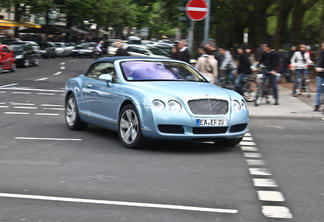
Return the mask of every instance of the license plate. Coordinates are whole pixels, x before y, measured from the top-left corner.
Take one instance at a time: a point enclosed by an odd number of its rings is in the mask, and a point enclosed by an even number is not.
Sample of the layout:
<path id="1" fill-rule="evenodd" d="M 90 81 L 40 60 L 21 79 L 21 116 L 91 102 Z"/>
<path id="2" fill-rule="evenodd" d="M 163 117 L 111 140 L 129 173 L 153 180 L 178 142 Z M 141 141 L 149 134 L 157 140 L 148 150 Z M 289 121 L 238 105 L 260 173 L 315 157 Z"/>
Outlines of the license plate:
<path id="1" fill-rule="evenodd" d="M 207 118 L 209 119 L 197 119 L 196 123 L 198 127 L 207 126 L 227 126 L 227 119 L 225 118 L 221 118 L 213 119 Z"/>

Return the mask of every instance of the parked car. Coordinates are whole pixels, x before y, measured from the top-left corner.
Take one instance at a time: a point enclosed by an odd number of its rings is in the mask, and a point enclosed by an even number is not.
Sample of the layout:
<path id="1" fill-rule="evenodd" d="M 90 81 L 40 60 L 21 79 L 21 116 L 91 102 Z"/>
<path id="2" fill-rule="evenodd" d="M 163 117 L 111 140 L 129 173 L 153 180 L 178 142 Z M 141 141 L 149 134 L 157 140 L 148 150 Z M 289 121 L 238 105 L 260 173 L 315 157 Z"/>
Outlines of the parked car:
<path id="1" fill-rule="evenodd" d="M 13 42 L 15 43 L 10 43 L 9 45 L 12 49 L 15 55 L 16 62 L 17 66 L 28 67 L 32 65 L 33 65 L 37 66 L 39 63 L 39 56 L 40 56 L 38 51 L 35 47 L 33 43 L 29 42 Z"/>
<path id="2" fill-rule="evenodd" d="M 123 48 L 125 48 L 131 56 L 142 56 L 147 57 L 164 58 L 170 58 L 167 53 L 160 49 L 156 47 L 152 46 L 134 45 L 127 45 Z"/>
<path id="3" fill-rule="evenodd" d="M 15 61 L 16 61 L 14 53 L 11 48 L 6 45 L 0 44 L 0 73 L 3 73 L 3 70 L 7 70 L 16 71 L 16 65 Z"/>
<path id="4" fill-rule="evenodd" d="M 56 56 L 56 51 L 55 49 L 56 47 L 54 43 L 50 42 L 40 42 L 38 43 L 40 47 L 40 53 L 43 58 L 47 58 L 47 59 L 51 58 L 55 58 L 57 55 Z"/>
<path id="5" fill-rule="evenodd" d="M 66 55 L 70 56 L 72 54 L 72 50 L 75 49 L 76 45 L 75 43 L 65 43 L 65 49 Z"/>
<path id="6" fill-rule="evenodd" d="M 93 58 L 94 58 L 96 54 L 96 50 L 95 48 L 97 44 L 94 42 L 84 42 L 77 45 L 76 45 L 75 49 L 72 50 L 72 56 L 74 57 L 81 56 L 79 57 L 85 56 L 89 56 Z"/>
<path id="7" fill-rule="evenodd" d="M 55 49 L 57 56 L 65 57 L 67 54 L 66 50 L 65 49 L 65 43 L 61 42 L 54 42 L 56 48 Z"/>
<path id="8" fill-rule="evenodd" d="M 39 60 L 41 58 L 40 47 L 41 46 L 37 45 L 39 44 L 33 41 L 23 41 L 26 43 L 32 44 L 31 45 L 33 49 L 36 53 Z"/>
<path id="9" fill-rule="evenodd" d="M 65 116 L 67 127 L 72 130 L 84 130 L 90 124 L 97 125 L 118 132 L 121 141 L 126 148 L 141 148 L 148 139 L 183 140 L 190 140 L 213 141 L 217 145 L 226 145 L 233 146 L 239 144 L 248 128 L 249 114 L 247 103 L 242 96 L 234 91 L 221 88 L 211 83 L 209 78 L 202 75 L 195 69 L 187 63 L 178 60 L 131 57 L 105 57 L 95 61 L 84 74 L 67 81 L 65 87 Z"/>

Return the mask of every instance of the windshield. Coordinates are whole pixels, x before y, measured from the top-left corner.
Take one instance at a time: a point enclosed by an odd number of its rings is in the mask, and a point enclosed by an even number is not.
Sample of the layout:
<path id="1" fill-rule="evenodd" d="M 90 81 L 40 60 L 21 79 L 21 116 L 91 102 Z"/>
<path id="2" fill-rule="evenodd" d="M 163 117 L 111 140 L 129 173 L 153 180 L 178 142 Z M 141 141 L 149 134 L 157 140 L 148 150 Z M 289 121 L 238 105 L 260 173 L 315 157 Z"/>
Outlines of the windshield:
<path id="1" fill-rule="evenodd" d="M 58 47 L 63 47 L 62 44 L 58 43 L 55 43 L 55 46 Z"/>
<path id="2" fill-rule="evenodd" d="M 12 49 L 14 51 L 23 51 L 25 47 L 24 46 L 23 44 L 11 44 L 13 45 L 9 45 Z"/>
<path id="3" fill-rule="evenodd" d="M 121 63 L 121 68 L 124 74 L 124 78 L 128 81 L 144 81 L 142 80 L 149 81 L 187 81 L 208 82 L 200 74 L 189 65 L 182 63 L 170 61 L 127 61 Z"/>

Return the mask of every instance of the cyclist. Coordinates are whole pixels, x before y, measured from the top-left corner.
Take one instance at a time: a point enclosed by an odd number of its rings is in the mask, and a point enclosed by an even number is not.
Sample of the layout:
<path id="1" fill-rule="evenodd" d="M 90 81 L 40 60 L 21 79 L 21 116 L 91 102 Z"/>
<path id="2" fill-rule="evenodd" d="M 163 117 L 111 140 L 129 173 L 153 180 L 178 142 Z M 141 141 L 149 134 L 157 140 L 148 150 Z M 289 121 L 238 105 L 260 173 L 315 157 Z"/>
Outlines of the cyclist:
<path id="1" fill-rule="evenodd" d="M 226 71 L 226 75 L 230 78 L 233 83 L 234 81 L 234 77 L 233 72 L 236 71 L 237 67 L 230 52 L 225 48 L 227 47 L 222 46 L 220 47 L 219 48 L 219 52 L 224 58 L 221 64 L 220 69 L 221 70 Z"/>
<path id="2" fill-rule="evenodd" d="M 296 68 L 295 73 L 295 81 L 293 89 L 293 96 L 297 98 L 296 89 L 298 85 L 298 79 L 299 79 L 301 74 L 307 75 L 308 73 L 308 66 L 309 64 L 313 64 L 313 62 L 311 61 L 309 53 L 306 51 L 306 47 L 304 44 L 300 44 L 298 47 L 297 51 L 294 53 L 291 59 L 291 65 Z"/>
<path id="3" fill-rule="evenodd" d="M 250 64 L 248 56 L 245 52 L 245 47 L 239 47 L 237 50 L 237 51 L 239 55 L 239 63 L 237 71 L 233 71 L 235 72 L 232 74 L 238 75 L 235 80 L 235 84 L 237 87 L 237 92 L 243 95 L 243 91 L 242 82 L 245 76 L 251 74 L 251 67 L 250 69 L 251 64 Z"/>
<path id="4" fill-rule="evenodd" d="M 278 105 L 278 94 L 276 76 L 276 67 L 278 66 L 279 62 L 278 57 L 276 52 L 272 50 L 271 44 L 267 43 L 268 44 L 264 44 L 263 51 L 263 52 L 261 55 L 260 59 L 257 63 L 257 67 L 259 67 L 260 64 L 263 64 L 265 66 L 265 70 L 266 70 L 264 74 L 266 79 L 270 78 L 269 79 L 272 84 L 274 95 L 275 101 L 274 105 Z M 257 71 L 257 69 L 254 70 Z"/>
<path id="5" fill-rule="evenodd" d="M 315 103 L 315 107 L 314 111 L 318 111 L 319 110 L 320 102 L 320 98 L 322 91 L 323 93 L 323 88 L 322 84 L 324 83 L 324 42 L 321 46 L 321 51 L 319 57 L 317 61 L 316 67 L 317 75 L 316 80 L 317 78 L 317 91 Z"/>

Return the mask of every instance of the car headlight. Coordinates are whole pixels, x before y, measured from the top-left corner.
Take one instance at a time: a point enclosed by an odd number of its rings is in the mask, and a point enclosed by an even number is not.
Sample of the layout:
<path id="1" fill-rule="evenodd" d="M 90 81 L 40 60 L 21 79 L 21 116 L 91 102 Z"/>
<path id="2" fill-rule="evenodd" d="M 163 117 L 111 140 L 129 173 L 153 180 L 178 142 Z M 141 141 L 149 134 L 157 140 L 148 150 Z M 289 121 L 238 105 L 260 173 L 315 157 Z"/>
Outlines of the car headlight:
<path id="1" fill-rule="evenodd" d="M 241 100 L 241 106 L 244 111 L 248 110 L 247 109 L 247 105 L 244 100 Z"/>
<path id="2" fill-rule="evenodd" d="M 168 100 L 168 108 L 171 112 L 176 113 L 180 112 L 181 110 L 181 106 L 178 102 L 174 100 L 170 100 L 169 102 Z"/>
<path id="3" fill-rule="evenodd" d="M 152 105 L 156 110 L 161 111 L 165 108 L 165 104 L 160 100 L 156 100 L 158 99 L 154 100 L 153 99 Z"/>
<path id="4" fill-rule="evenodd" d="M 22 59 L 23 57 L 23 55 L 18 55 L 14 58 L 18 59 Z"/>
<path id="5" fill-rule="evenodd" d="M 241 110 L 241 106 L 239 102 L 236 100 L 234 100 L 233 103 L 233 109 L 237 112 L 239 112 Z"/>

